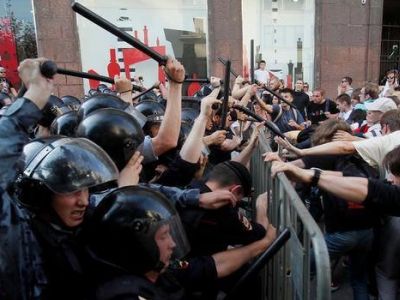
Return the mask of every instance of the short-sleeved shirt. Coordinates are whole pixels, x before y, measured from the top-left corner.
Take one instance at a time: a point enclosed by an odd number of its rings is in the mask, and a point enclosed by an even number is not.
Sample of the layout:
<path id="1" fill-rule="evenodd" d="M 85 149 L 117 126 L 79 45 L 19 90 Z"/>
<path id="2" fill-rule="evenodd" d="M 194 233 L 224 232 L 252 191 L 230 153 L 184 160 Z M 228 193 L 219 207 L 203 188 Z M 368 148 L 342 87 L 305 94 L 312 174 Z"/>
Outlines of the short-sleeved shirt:
<path id="1" fill-rule="evenodd" d="M 312 102 L 311 101 L 309 105 L 307 108 L 307 115 L 309 120 L 314 124 L 318 125 L 320 121 L 324 121 L 328 119 L 325 114 L 325 112 L 330 112 L 331 114 L 335 114 L 339 113 L 337 106 L 334 101 L 327 99 L 326 98 L 325 102 L 319 104 Z"/>
<path id="2" fill-rule="evenodd" d="M 270 79 L 269 72 L 266 70 L 257 69 L 254 73 L 254 76 L 256 80 L 262 83 L 267 83 L 269 80 Z"/>
<path id="3" fill-rule="evenodd" d="M 301 91 L 295 91 L 294 94 L 293 104 L 300 112 L 305 119 L 306 116 L 306 109 L 310 102 L 309 96 L 305 93 Z"/>
<path id="4" fill-rule="evenodd" d="M 382 162 L 386 154 L 392 150 L 396 147 L 400 145 L 400 131 L 397 131 L 381 137 L 377 137 L 364 140 L 360 141 L 356 141 L 352 142 L 355 148 L 358 153 L 367 163 L 373 167 L 381 167 Z"/>
<path id="5" fill-rule="evenodd" d="M 291 108 L 287 110 L 282 109 L 280 105 L 276 104 L 275 103 L 272 107 L 273 110 L 271 115 L 274 122 L 278 127 L 281 131 L 283 133 L 294 130 L 296 130 L 297 129 L 293 127 L 288 124 L 290 120 L 292 120 L 296 121 L 296 123 L 300 124 L 304 122 L 304 119 L 300 111 Z M 280 112 L 281 110 L 282 112 L 278 119 L 276 119 Z"/>

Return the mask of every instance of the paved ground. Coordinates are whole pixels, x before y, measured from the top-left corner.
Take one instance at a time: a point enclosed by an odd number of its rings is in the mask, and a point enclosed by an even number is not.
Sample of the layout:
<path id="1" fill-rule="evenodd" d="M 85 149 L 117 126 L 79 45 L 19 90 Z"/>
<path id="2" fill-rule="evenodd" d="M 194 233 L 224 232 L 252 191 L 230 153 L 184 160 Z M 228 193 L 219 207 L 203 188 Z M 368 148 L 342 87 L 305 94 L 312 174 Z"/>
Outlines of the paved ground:
<path id="1" fill-rule="evenodd" d="M 340 287 L 337 291 L 332 293 L 332 297 L 331 300 L 351 300 L 353 299 L 353 295 L 352 290 L 350 284 L 349 272 L 348 268 L 343 266 L 342 262 L 343 261 L 339 262 L 335 270 L 334 277 L 334 281 L 335 279 L 338 283 Z M 375 297 L 370 296 L 370 300 L 375 300 Z"/>

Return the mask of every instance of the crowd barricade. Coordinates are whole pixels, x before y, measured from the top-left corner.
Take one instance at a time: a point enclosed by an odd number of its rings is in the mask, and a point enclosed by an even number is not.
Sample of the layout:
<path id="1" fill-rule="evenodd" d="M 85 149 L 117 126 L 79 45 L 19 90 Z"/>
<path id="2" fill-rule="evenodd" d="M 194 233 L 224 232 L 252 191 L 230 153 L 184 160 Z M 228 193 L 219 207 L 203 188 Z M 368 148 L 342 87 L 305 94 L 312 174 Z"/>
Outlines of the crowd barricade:
<path id="1" fill-rule="evenodd" d="M 267 265 L 262 272 L 263 282 L 262 286 L 266 300 L 308 299 L 331 300 L 331 271 L 328 252 L 321 230 L 299 197 L 291 183 L 284 174 L 278 174 L 275 178 L 271 178 L 271 163 L 265 163 L 262 154 L 271 151 L 267 139 L 261 136 L 257 147 L 254 152 L 251 163 L 251 171 L 254 188 L 254 200 L 260 194 L 266 191 L 270 191 L 269 207 L 268 211 L 270 222 L 277 228 L 278 233 L 285 228 L 289 228 L 291 235 L 289 240 Z"/>

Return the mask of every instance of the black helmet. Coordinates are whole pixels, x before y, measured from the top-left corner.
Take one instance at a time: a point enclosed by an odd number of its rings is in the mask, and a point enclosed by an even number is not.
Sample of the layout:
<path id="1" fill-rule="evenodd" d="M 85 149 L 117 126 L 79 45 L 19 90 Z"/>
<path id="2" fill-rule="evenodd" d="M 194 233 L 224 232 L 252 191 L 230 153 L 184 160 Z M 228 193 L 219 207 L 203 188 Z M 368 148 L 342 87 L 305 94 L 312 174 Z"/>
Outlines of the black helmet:
<path id="1" fill-rule="evenodd" d="M 139 98 L 139 102 L 146 101 L 154 101 L 158 102 L 159 100 L 159 98 L 154 91 L 149 91 L 149 92 L 145 94 Z"/>
<path id="2" fill-rule="evenodd" d="M 65 97 L 64 95 L 61 99 L 65 105 L 69 107 L 71 110 L 75 111 L 79 110 L 80 104 L 81 106 L 81 101 L 77 98 L 73 96 L 67 95 Z"/>
<path id="3" fill-rule="evenodd" d="M 191 108 L 197 110 L 195 111 L 200 111 L 200 107 L 201 99 L 197 97 L 187 96 L 183 96 L 182 99 L 182 109 L 185 108 Z"/>
<path id="4" fill-rule="evenodd" d="M 78 111 L 79 120 L 82 120 L 88 115 L 92 112 L 98 109 L 105 108 L 113 108 L 121 110 L 125 110 L 130 104 L 125 102 L 118 97 L 113 95 L 107 94 L 98 94 L 93 96 L 82 103 L 81 107 Z"/>
<path id="5" fill-rule="evenodd" d="M 155 101 L 150 100 L 146 100 L 137 104 L 135 107 L 140 112 L 147 117 L 151 115 L 164 115 L 165 109 L 163 105 Z"/>
<path id="6" fill-rule="evenodd" d="M 107 85 L 103 84 L 99 84 L 97 88 L 97 91 L 101 93 L 104 93 L 104 90 L 109 90 L 109 87 Z"/>
<path id="7" fill-rule="evenodd" d="M 41 206 L 44 201 L 34 192 L 35 188 L 44 191 L 44 187 L 52 192 L 61 194 L 70 193 L 86 188 L 91 188 L 97 190 L 103 190 L 116 183 L 118 176 L 118 171 L 114 163 L 104 151 L 98 146 L 87 139 L 53 136 L 48 138 L 39 138 L 25 145 L 23 152 L 24 156 L 24 166 L 23 171 L 17 181 L 17 190 L 21 201 L 31 206 Z"/>
<path id="8" fill-rule="evenodd" d="M 199 111 L 192 108 L 183 108 L 181 114 L 181 116 L 182 122 L 186 122 L 187 124 L 192 125 L 199 114 Z"/>
<path id="9" fill-rule="evenodd" d="M 190 248 L 178 214 L 172 203 L 163 195 L 146 187 L 134 186 L 129 186 L 114 190 L 105 197 L 95 209 L 91 223 L 92 229 L 88 235 L 89 247 L 100 259 L 124 269 L 133 274 L 142 275 L 151 270 L 160 271 L 166 266 L 160 259 L 159 246 L 156 239 L 159 232 L 165 230 L 163 237 L 167 243 L 173 243 L 170 247 L 170 252 L 176 244 L 173 254 L 175 258 L 180 258 L 187 254 Z"/>
<path id="10" fill-rule="evenodd" d="M 48 101 L 42 110 L 43 114 L 42 118 L 39 120 L 38 124 L 43 126 L 46 127 L 50 127 L 51 124 L 56 117 L 65 113 L 71 110 L 65 105 L 61 99 L 56 96 L 52 95 L 51 94 L 48 100 Z"/>
<path id="11" fill-rule="evenodd" d="M 78 115 L 76 111 L 71 111 L 57 117 L 52 123 L 50 127 L 50 133 L 53 135 L 62 135 L 66 136 L 73 137 L 75 136 L 75 132 L 78 125 Z"/>
<path id="12" fill-rule="evenodd" d="M 79 137 L 84 137 L 89 139 L 104 149 L 116 164 L 119 170 L 123 169 L 138 147 L 144 140 L 144 134 L 139 124 L 134 117 L 123 111 L 111 108 L 103 108 L 93 112 L 84 119 L 79 125 L 76 134 Z"/>
<path id="13" fill-rule="evenodd" d="M 91 89 L 88 91 L 88 95 L 89 97 L 94 96 L 100 93 L 96 90 L 98 89 Z"/>

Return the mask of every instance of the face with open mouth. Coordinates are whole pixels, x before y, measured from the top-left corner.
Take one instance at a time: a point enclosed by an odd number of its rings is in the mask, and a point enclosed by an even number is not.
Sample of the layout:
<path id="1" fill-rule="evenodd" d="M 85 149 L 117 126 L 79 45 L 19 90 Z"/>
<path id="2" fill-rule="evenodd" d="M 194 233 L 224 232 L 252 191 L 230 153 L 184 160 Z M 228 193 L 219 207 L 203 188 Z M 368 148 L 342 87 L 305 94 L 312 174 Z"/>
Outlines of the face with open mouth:
<path id="1" fill-rule="evenodd" d="M 83 221 L 86 209 L 89 203 L 89 194 L 88 189 L 84 189 L 72 193 L 64 194 L 55 194 L 53 198 L 52 205 L 53 208 L 60 218 L 64 224 L 68 227 L 75 227 L 80 225 Z"/>

